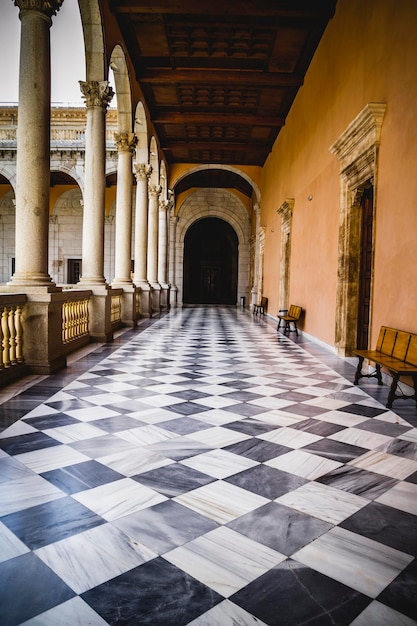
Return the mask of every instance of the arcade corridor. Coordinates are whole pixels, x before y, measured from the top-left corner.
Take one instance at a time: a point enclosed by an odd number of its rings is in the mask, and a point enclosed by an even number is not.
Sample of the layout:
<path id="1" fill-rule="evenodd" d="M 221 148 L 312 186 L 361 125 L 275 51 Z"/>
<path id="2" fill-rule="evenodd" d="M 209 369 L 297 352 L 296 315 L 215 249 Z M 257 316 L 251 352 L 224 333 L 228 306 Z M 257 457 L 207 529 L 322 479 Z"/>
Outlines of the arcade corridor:
<path id="1" fill-rule="evenodd" d="M 417 421 L 414 402 L 399 403 L 394 412 L 384 407 L 385 390 L 370 382 L 354 388 L 352 366 L 304 338 L 291 339 L 277 333 L 273 323 L 236 307 L 191 307 L 172 311 L 158 319 L 142 320 L 138 330 L 128 330 L 113 343 L 99 347 L 54 376 L 40 378 L 37 384 L 0 404 L 0 608 L 2 625 L 75 626 L 115 624 L 196 626 L 369 625 L 417 625 L 415 585 L 417 570 Z"/>

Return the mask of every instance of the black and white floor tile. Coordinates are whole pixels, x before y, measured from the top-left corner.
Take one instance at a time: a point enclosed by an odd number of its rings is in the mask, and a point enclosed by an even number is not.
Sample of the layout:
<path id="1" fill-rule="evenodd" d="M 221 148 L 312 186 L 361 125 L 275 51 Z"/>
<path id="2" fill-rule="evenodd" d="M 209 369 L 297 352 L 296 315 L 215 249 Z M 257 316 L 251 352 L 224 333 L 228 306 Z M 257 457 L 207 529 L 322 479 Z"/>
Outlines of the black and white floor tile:
<path id="1" fill-rule="evenodd" d="M 412 401 L 389 410 L 385 408 L 386 391 L 368 382 L 353 386 L 353 366 L 305 339 L 277 334 L 274 323 L 233 307 L 198 307 L 177 310 L 125 333 L 111 346 L 104 346 L 55 376 L 39 378 L 37 384 L 0 404 L 0 622 L 2 626 L 97 626 L 126 624 L 145 626 L 293 626 L 300 625 L 409 626 L 417 624 L 417 411 Z"/>

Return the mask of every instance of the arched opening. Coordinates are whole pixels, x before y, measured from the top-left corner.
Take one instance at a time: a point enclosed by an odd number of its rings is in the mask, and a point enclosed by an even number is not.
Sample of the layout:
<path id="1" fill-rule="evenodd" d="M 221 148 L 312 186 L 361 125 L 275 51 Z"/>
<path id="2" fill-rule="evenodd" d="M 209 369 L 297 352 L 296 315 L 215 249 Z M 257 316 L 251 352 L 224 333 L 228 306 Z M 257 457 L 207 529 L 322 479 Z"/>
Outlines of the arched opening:
<path id="1" fill-rule="evenodd" d="M 187 231 L 184 243 L 184 296 L 183 300 L 184 304 L 237 304 L 238 253 L 238 239 L 235 231 L 227 222 L 221 219 L 208 217 L 195 222 Z"/>

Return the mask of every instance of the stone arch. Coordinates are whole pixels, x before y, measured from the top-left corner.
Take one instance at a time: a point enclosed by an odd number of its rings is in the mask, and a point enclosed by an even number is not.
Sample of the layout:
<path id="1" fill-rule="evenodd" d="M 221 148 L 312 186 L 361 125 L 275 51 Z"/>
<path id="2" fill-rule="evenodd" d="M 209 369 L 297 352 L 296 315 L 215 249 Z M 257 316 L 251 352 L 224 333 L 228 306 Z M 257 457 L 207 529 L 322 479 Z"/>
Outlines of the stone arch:
<path id="1" fill-rule="evenodd" d="M 49 272 L 51 276 L 56 284 L 66 284 L 70 282 L 69 275 L 69 263 L 75 260 L 82 258 L 82 235 L 83 207 L 82 192 L 80 188 L 74 188 L 64 191 L 56 200 L 49 221 Z"/>
<path id="2" fill-rule="evenodd" d="M 148 131 L 146 115 L 144 106 L 142 102 L 138 102 L 135 110 L 134 131 L 137 138 L 136 152 L 136 156 L 135 160 L 137 164 L 148 164 L 149 160 Z"/>
<path id="3" fill-rule="evenodd" d="M 100 6 L 98 0 L 78 0 L 81 17 L 84 39 L 86 66 L 86 81 L 102 81 L 107 79 L 107 67 L 105 53 L 104 37 Z"/>
<path id="4" fill-rule="evenodd" d="M 132 130 L 132 118 L 131 91 L 127 65 L 124 51 L 120 45 L 116 45 L 112 53 L 110 61 L 110 67 L 113 72 L 116 93 L 117 105 L 118 131 L 121 133 L 130 133 Z"/>
<path id="5" fill-rule="evenodd" d="M 10 165 L 2 163 L 0 163 L 0 175 L 7 179 L 7 180 L 12 187 L 14 192 L 16 188 L 16 162 L 14 159 L 14 163 Z"/>
<path id="6" fill-rule="evenodd" d="M 4 194 L 0 199 L 0 283 L 5 283 L 9 281 L 13 273 L 13 261 L 15 254 L 15 194 L 13 188 Z"/>
<path id="7" fill-rule="evenodd" d="M 152 171 L 150 177 L 150 183 L 154 185 L 159 185 L 160 174 L 159 171 L 159 164 L 158 149 L 156 140 L 153 135 L 150 142 L 149 157 L 149 162 L 152 168 Z"/>
<path id="8" fill-rule="evenodd" d="M 186 233 L 190 226 L 198 220 L 207 217 L 217 217 L 230 224 L 236 233 L 238 240 L 238 298 L 244 296 L 248 303 L 249 289 L 249 264 L 250 254 L 249 250 L 250 234 L 250 220 L 246 208 L 237 196 L 228 190 L 218 189 L 199 189 L 186 198 L 179 208 L 177 218 L 173 225 L 176 230 L 172 239 L 175 243 L 175 247 L 173 263 L 173 275 L 175 290 L 177 294 L 177 304 L 181 305 L 183 300 L 183 282 L 184 242 Z"/>
<path id="9" fill-rule="evenodd" d="M 260 204 L 261 196 L 260 189 L 253 179 L 247 174 L 239 168 L 229 165 L 224 165 L 206 164 L 204 165 L 197 165 L 178 175 L 178 177 L 171 181 L 171 187 L 174 188 L 182 180 L 192 174 L 196 172 L 208 169 L 221 169 L 229 171 L 234 173 L 240 176 L 250 184 L 254 192 L 255 196 L 255 202 Z"/>

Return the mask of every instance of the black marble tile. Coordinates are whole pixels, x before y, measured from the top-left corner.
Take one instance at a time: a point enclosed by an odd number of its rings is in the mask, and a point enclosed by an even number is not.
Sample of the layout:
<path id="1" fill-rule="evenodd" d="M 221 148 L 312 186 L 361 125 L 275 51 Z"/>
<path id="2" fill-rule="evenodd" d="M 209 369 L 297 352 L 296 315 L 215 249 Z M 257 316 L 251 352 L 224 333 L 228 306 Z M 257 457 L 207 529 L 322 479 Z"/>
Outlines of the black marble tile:
<path id="1" fill-rule="evenodd" d="M 417 471 L 406 478 L 405 481 L 408 482 L 412 483 L 417 484 Z"/>
<path id="2" fill-rule="evenodd" d="M 417 460 L 417 445 L 416 443 L 398 439 L 396 439 L 389 442 L 378 447 L 377 449 L 383 452 L 405 458 L 413 460 Z"/>
<path id="3" fill-rule="evenodd" d="M 240 402 L 247 402 L 265 397 L 260 394 L 254 393 L 241 389 L 236 391 L 229 392 L 221 395 L 223 398 L 228 399 L 236 400 Z"/>
<path id="4" fill-rule="evenodd" d="M 167 431 L 184 435 L 196 432 L 207 429 L 212 427 L 212 425 L 203 422 L 199 420 L 194 419 L 191 417 L 180 417 L 175 419 L 162 422 L 158 426 L 158 427 Z"/>
<path id="5" fill-rule="evenodd" d="M 402 552 L 415 556 L 417 556 L 417 517 L 409 513 L 401 511 L 377 502 L 371 502 L 351 516 L 343 521 L 339 526 L 358 534 L 392 547 Z"/>
<path id="6" fill-rule="evenodd" d="M 88 604 L 112 626 L 118 624 L 127 624 L 145 626 L 184 626 L 223 600 L 221 596 L 176 567 L 161 558 L 156 558 L 83 594 L 82 599 Z"/>
<path id="7" fill-rule="evenodd" d="M 299 487 L 307 482 L 305 479 L 265 465 L 259 465 L 224 479 L 225 481 L 272 500 L 277 498 Z"/>
<path id="8" fill-rule="evenodd" d="M 145 449 L 153 451 L 172 460 L 179 461 L 198 455 L 213 449 L 213 448 L 200 442 L 192 440 L 191 438 L 179 436 L 179 437 L 156 443 L 147 445 Z"/>
<path id="9" fill-rule="evenodd" d="M 307 403 L 299 402 L 279 409 L 285 412 L 307 417 L 313 418 L 326 413 L 330 410 L 328 409 L 308 404 Z M 277 396 L 280 398 L 283 396 Z"/>
<path id="10" fill-rule="evenodd" d="M 58 441 L 41 432 L 33 432 L 11 437 L 0 439 L 0 448 L 10 455 L 16 455 L 56 446 L 61 445 Z"/>
<path id="11" fill-rule="evenodd" d="M 49 471 L 40 475 L 68 495 L 89 489 L 124 478 L 124 476 L 100 463 L 93 460 Z"/>
<path id="12" fill-rule="evenodd" d="M 43 504 L 9 514 L 0 518 L 3 523 L 26 545 L 33 550 L 105 523 L 102 518 L 68 496 Z"/>
<path id="13" fill-rule="evenodd" d="M 50 568 L 49 569 L 34 553 L 30 552 L 4 562 L 0 564 L 0 623 L 4 626 L 16 626 L 70 599 L 76 595 Z"/>
<path id="14" fill-rule="evenodd" d="M 168 394 L 170 396 L 175 397 L 181 399 L 190 401 L 207 397 L 209 397 L 210 394 L 205 393 L 201 391 L 197 391 L 192 389 L 181 390 Z"/>
<path id="15" fill-rule="evenodd" d="M 398 483 L 396 479 L 381 475 L 348 465 L 344 465 L 323 476 L 316 479 L 317 482 L 361 496 L 370 500 L 374 500 Z"/>
<path id="16" fill-rule="evenodd" d="M 320 520 L 277 503 L 271 502 L 229 523 L 230 528 L 283 554 L 290 556 L 303 547 L 329 530 L 332 525 Z"/>
<path id="17" fill-rule="evenodd" d="M 242 402 L 238 402 L 237 404 L 228 406 L 222 408 L 222 410 L 235 414 L 242 417 L 251 417 L 265 412 L 265 408 Z"/>
<path id="18" fill-rule="evenodd" d="M 93 426 L 102 430 L 108 433 L 115 433 L 126 430 L 137 428 L 144 425 L 144 422 L 137 420 L 126 415 L 121 415 L 119 416 L 115 416 L 94 420 Z M 114 405 L 111 406 L 114 408 Z"/>
<path id="19" fill-rule="evenodd" d="M 299 563 L 288 559 L 261 576 L 241 590 L 231 596 L 230 600 L 258 618 L 269 626 L 278 626 L 282 625 L 295 626 L 307 625 L 322 626 L 348 626 L 366 607 L 370 603 L 371 599 L 352 589 Z"/>
<path id="20" fill-rule="evenodd" d="M 254 387 L 254 383 L 248 382 L 244 379 L 238 380 L 240 379 L 234 379 L 227 382 L 220 383 L 220 384 L 226 388 L 231 388 L 241 390 L 246 390 Z"/>
<path id="21" fill-rule="evenodd" d="M 175 413 L 183 415 L 192 415 L 206 411 L 211 410 L 211 407 L 209 407 L 194 403 L 191 401 L 187 401 L 189 402 L 184 402 L 166 406 L 164 408 Z"/>
<path id="22" fill-rule="evenodd" d="M 257 436 L 273 430 L 276 430 L 276 426 L 255 419 L 249 418 L 245 418 L 245 419 L 238 421 L 228 423 L 224 424 L 224 428 L 226 428 L 238 432 L 253 436 Z"/>
<path id="23" fill-rule="evenodd" d="M 168 497 L 174 497 L 212 482 L 216 479 L 194 469 L 178 463 L 155 469 L 132 477 L 132 479 Z"/>
<path id="24" fill-rule="evenodd" d="M 79 400 L 78 398 L 74 397 L 74 399 L 48 402 L 45 402 L 46 405 L 55 409 L 60 412 L 65 413 L 68 411 L 71 411 L 79 409 L 91 408 L 92 407 L 91 403 L 83 400 Z"/>
<path id="25" fill-rule="evenodd" d="M 399 424 L 394 423 L 376 419 L 368 419 L 354 426 L 355 428 L 389 436 L 393 437 L 397 437 L 410 429 L 410 427 Z"/>
<path id="26" fill-rule="evenodd" d="M 24 422 L 35 428 L 39 430 L 43 430 L 65 426 L 77 423 L 80 421 L 71 416 L 67 415 L 63 413 L 54 413 L 48 415 L 38 416 L 29 418 L 25 418 Z"/>
<path id="27" fill-rule="evenodd" d="M 316 419 L 311 418 L 298 423 L 290 425 L 290 427 L 296 430 L 304 431 L 324 437 L 327 437 L 335 433 L 345 429 L 347 427 Z"/>
<path id="28" fill-rule="evenodd" d="M 343 463 L 347 463 L 352 460 L 370 451 L 361 447 L 329 439 L 322 439 L 305 446 L 301 450 L 314 454 Z"/>
<path id="29" fill-rule="evenodd" d="M 417 621 L 417 559 L 414 559 L 399 575 L 377 598 L 378 601 L 396 610 L 414 620 Z"/>
<path id="30" fill-rule="evenodd" d="M 260 462 L 264 462 L 292 451 L 292 449 L 285 446 L 255 438 L 251 438 L 225 447 L 223 449 L 229 452 Z"/>
<path id="31" fill-rule="evenodd" d="M 278 398 L 281 400 L 287 400 L 296 403 L 301 403 L 311 399 L 315 398 L 316 396 L 310 394 L 306 394 L 296 391 L 288 391 L 283 393 L 279 394 Z M 322 408 L 320 412 L 325 412 Z M 296 386 L 299 387 L 299 385 Z"/>
<path id="32" fill-rule="evenodd" d="M 387 412 L 387 409 L 373 407 L 357 404 L 352 404 L 345 406 L 338 409 L 340 411 L 357 415 L 364 416 L 369 418 L 373 418 L 383 414 Z"/>

